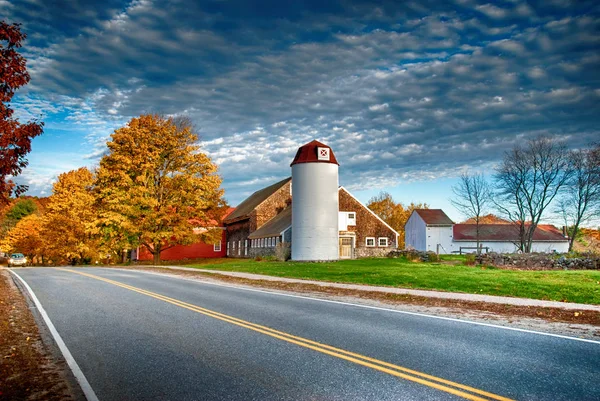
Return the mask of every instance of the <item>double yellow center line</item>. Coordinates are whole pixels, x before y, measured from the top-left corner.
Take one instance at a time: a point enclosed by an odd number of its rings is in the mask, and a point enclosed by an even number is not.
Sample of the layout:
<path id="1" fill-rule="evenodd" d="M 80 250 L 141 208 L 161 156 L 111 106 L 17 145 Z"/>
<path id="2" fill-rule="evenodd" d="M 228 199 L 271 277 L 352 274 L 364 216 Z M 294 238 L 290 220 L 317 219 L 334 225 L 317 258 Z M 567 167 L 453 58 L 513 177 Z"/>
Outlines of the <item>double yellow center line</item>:
<path id="1" fill-rule="evenodd" d="M 512 401 L 511 399 L 468 386 L 383 361 L 334 347 L 257 324 L 204 308 L 156 293 L 98 276 L 83 272 L 65 269 L 57 269 L 62 271 L 74 273 L 127 289 L 198 313 L 290 343 L 341 359 L 407 380 L 414 382 L 473 401 L 487 401 L 491 400 Z"/>

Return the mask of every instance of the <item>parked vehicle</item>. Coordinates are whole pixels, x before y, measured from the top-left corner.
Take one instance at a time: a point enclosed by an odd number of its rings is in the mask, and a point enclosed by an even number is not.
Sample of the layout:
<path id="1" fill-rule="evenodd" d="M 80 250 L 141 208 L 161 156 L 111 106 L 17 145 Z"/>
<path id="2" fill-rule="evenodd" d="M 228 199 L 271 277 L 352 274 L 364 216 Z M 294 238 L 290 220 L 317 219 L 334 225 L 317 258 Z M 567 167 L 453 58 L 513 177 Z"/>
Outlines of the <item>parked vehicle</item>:
<path id="1" fill-rule="evenodd" d="M 23 254 L 19 253 L 12 253 L 8 259 L 8 267 L 17 266 L 27 266 L 27 259 Z"/>

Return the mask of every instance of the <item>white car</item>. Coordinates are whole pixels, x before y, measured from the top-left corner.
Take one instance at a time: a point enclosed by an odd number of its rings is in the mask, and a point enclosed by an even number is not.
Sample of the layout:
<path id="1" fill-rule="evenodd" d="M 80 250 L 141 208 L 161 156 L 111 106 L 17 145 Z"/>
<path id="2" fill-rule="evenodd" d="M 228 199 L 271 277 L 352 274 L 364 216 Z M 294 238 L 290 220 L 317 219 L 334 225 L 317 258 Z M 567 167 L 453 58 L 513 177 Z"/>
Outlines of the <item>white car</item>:
<path id="1" fill-rule="evenodd" d="M 8 259 L 8 267 L 17 266 L 27 266 L 27 259 L 23 254 L 19 253 L 12 253 Z"/>

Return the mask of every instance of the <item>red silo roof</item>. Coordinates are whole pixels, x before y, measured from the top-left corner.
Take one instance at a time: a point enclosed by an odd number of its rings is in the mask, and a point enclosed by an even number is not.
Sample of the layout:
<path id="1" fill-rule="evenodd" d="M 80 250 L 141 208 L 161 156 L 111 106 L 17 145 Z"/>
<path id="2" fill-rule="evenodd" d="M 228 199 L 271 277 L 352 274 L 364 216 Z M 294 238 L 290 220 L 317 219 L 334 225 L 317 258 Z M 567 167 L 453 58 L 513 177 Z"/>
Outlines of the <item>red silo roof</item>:
<path id="1" fill-rule="evenodd" d="M 335 164 L 339 165 L 334 154 L 332 149 L 328 146 L 318 141 L 314 140 L 299 148 L 293 161 L 291 164 L 291 166 L 302 163 L 328 163 Z M 319 148 L 324 148 L 328 149 L 329 155 L 328 160 L 326 155 L 319 156 Z"/>

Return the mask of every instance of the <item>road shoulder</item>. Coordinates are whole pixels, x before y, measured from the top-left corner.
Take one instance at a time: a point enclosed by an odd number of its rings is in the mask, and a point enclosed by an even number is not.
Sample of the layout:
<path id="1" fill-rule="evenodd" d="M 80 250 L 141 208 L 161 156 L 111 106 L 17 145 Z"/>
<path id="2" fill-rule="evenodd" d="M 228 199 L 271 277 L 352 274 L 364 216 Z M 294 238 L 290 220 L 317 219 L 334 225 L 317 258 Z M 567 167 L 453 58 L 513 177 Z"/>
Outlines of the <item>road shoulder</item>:
<path id="1" fill-rule="evenodd" d="M 66 362 L 59 351 L 41 317 L 37 315 L 37 310 L 23 289 L 18 287 L 8 269 L 0 269 L 0 314 L 2 321 L 0 328 L 0 354 L 2 358 L 0 373 L 0 382 L 4 383 L 0 391 L 0 398 L 17 400 L 22 399 L 66 400 L 80 401 L 85 399 Z"/>

